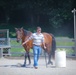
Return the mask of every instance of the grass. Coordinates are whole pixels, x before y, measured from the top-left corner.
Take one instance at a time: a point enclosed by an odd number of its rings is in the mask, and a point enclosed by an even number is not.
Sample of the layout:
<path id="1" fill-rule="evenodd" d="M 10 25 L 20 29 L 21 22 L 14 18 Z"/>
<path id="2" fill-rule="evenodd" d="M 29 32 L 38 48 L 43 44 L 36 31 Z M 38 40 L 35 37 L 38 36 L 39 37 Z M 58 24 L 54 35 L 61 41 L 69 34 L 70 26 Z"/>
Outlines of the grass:
<path id="1" fill-rule="evenodd" d="M 16 40 L 11 40 L 11 47 L 12 45 L 11 50 L 12 56 L 21 56 L 26 52 L 21 44 L 21 42 L 19 43 L 16 42 Z M 33 51 L 34 50 L 30 49 L 30 52 L 33 53 Z"/>
<path id="2" fill-rule="evenodd" d="M 56 42 L 57 46 L 74 46 L 74 42 L 70 41 L 71 39 L 67 37 L 58 37 L 57 39 L 56 37 Z M 75 53 L 75 52 L 76 51 L 71 48 L 61 48 L 61 50 L 65 49 L 63 50 L 65 50 L 67 54 L 71 54 L 71 55 Z M 60 40 L 62 41 L 57 41 Z M 60 49 L 60 48 L 56 48 L 59 49 Z"/>
<path id="3" fill-rule="evenodd" d="M 72 41 L 73 40 L 67 37 L 58 37 L 57 36 L 56 41 L 57 46 L 74 46 L 74 42 L 72 42 Z M 70 40 L 71 40 L 71 41 L 70 41 Z"/>
<path id="4" fill-rule="evenodd" d="M 74 46 L 74 42 L 68 42 L 62 41 L 64 42 L 56 42 L 57 46 Z"/>
<path id="5" fill-rule="evenodd" d="M 21 42 L 19 43 L 16 42 L 16 40 L 11 40 L 11 46 L 13 46 L 11 49 L 12 54 L 13 52 L 12 56 L 21 56 L 23 54 L 16 54 L 18 53 L 15 54 L 13 53 L 18 52 L 21 53 L 19 52 L 24 53 L 25 53 L 25 51 L 23 47 L 21 46 Z M 60 38 L 56 38 L 56 45 L 59 46 L 74 46 L 74 42 L 69 41 L 71 42 L 68 41 L 68 43 L 66 40 L 71 38 L 64 38 L 58 37 Z M 61 49 L 65 49 L 67 54 L 74 54 L 75 51 L 73 49 L 63 48 Z M 31 49 L 30 48 L 30 52 L 33 53 L 33 50 Z M 58 39 L 60 40 L 62 41 L 58 41 Z M 63 39 L 64 39 L 64 40 L 63 41 Z M 14 47 L 15 46 L 17 47 Z"/>

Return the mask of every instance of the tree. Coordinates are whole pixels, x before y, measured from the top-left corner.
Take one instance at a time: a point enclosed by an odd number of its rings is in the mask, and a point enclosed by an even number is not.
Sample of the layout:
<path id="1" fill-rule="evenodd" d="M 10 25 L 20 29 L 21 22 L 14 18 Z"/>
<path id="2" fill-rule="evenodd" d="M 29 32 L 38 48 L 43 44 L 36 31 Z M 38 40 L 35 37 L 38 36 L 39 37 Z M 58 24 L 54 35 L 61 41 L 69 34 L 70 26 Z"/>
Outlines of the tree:
<path id="1" fill-rule="evenodd" d="M 72 27 L 70 23 L 69 25 L 69 22 L 72 23 L 73 16 L 71 12 L 71 11 L 75 6 L 76 8 L 75 0 L 0 0 L 0 15 L 1 13 L 0 17 L 1 23 L 15 23 L 19 25 L 23 23 L 25 24 L 26 22 L 26 26 L 25 27 L 29 26 L 32 27 L 37 27 L 35 26 L 40 25 L 43 29 L 44 30 L 48 32 L 57 32 L 58 29 L 59 31 L 59 29 L 64 27 L 65 29 L 66 25 L 70 30 L 71 27 L 73 31 L 73 25 Z"/>

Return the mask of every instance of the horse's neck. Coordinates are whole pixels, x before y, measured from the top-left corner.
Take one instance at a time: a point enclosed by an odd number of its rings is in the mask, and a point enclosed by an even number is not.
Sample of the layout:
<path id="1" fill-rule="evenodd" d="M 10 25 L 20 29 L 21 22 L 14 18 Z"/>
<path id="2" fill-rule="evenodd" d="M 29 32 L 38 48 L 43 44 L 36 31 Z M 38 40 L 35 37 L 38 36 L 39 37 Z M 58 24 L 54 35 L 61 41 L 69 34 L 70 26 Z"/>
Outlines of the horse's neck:
<path id="1" fill-rule="evenodd" d="M 26 36 L 22 37 L 22 44 L 25 40 L 25 37 Z"/>
<path id="2" fill-rule="evenodd" d="M 24 42 L 26 40 L 31 36 L 32 32 L 28 32 L 26 35 L 25 32 L 23 33 L 22 42 Z"/>
<path id="3" fill-rule="evenodd" d="M 26 37 L 25 32 L 23 32 L 22 43 L 25 41 Z"/>

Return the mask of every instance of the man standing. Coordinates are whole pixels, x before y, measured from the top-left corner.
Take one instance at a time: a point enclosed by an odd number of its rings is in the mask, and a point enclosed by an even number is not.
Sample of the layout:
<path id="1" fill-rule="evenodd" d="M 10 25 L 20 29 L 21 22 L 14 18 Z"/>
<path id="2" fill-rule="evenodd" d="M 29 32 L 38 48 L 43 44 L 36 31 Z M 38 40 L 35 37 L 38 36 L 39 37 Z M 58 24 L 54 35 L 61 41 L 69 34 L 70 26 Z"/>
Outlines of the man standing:
<path id="1" fill-rule="evenodd" d="M 41 46 L 42 43 L 45 49 L 46 47 L 44 41 L 44 37 L 42 33 L 41 32 L 41 28 L 39 27 L 37 27 L 36 33 L 34 33 L 23 43 L 21 44 L 23 45 L 29 41 L 29 40 L 33 39 L 33 47 L 34 59 L 34 66 L 36 70 L 38 68 L 38 64 L 39 56 L 41 52 L 42 49 Z"/>

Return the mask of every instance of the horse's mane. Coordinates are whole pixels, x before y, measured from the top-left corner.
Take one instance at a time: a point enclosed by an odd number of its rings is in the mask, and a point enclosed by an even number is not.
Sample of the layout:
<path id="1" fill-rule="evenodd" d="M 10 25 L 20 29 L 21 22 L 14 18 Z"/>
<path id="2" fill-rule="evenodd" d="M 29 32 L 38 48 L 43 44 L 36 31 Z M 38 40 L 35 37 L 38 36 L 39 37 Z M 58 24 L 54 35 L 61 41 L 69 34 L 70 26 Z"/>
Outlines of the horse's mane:
<path id="1" fill-rule="evenodd" d="M 32 32 L 27 30 L 23 29 L 25 35 L 29 36 Z"/>

